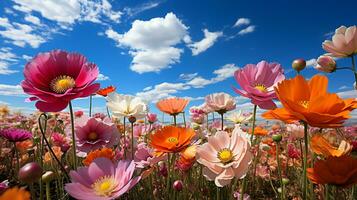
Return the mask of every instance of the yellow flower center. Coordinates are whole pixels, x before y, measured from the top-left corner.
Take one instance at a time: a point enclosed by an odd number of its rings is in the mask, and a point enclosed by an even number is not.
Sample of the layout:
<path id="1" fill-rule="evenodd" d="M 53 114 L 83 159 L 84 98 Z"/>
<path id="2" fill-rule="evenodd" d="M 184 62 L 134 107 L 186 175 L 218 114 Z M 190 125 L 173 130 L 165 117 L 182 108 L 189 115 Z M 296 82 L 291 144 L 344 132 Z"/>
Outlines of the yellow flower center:
<path id="1" fill-rule="evenodd" d="M 170 137 L 166 140 L 170 143 L 174 143 L 177 144 L 178 142 L 178 138 L 174 137 Z"/>
<path id="2" fill-rule="evenodd" d="M 65 93 L 67 90 L 75 87 L 75 80 L 71 77 L 66 75 L 62 75 L 57 77 L 51 81 L 50 86 L 52 90 L 53 91 L 59 94 Z"/>
<path id="3" fill-rule="evenodd" d="M 98 137 L 97 133 L 95 132 L 90 132 L 88 135 L 88 139 L 92 141 L 96 140 Z"/>
<path id="4" fill-rule="evenodd" d="M 218 157 L 222 163 L 227 163 L 231 161 L 233 157 L 233 154 L 231 150 L 226 148 L 221 150 L 218 153 Z"/>
<path id="5" fill-rule="evenodd" d="M 109 197 L 112 193 L 117 185 L 113 176 L 105 176 L 100 178 L 94 183 L 93 183 L 92 187 L 97 195 L 100 196 L 102 196 Z"/>
<path id="6" fill-rule="evenodd" d="M 261 84 L 256 84 L 255 89 L 260 90 L 258 91 L 266 93 L 267 91 L 267 87 L 265 85 Z"/>
<path id="7" fill-rule="evenodd" d="M 307 109 L 309 106 L 309 101 L 300 101 L 299 104 L 305 108 Z"/>

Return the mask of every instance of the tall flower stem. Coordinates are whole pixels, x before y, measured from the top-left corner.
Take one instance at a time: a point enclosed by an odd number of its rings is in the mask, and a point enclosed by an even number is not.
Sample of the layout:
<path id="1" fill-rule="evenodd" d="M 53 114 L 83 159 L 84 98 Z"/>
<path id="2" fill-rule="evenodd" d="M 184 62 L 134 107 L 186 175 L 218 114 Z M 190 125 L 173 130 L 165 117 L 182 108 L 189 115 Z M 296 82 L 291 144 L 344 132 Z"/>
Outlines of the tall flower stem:
<path id="1" fill-rule="evenodd" d="M 250 141 L 252 146 L 253 146 L 253 139 L 255 128 L 256 117 L 257 105 L 254 105 L 253 114 L 253 116 L 252 129 Z"/>
<path id="2" fill-rule="evenodd" d="M 167 195 L 169 195 L 170 191 L 170 155 L 168 152 L 167 159 L 167 166 L 168 164 L 167 169 L 168 173 L 167 178 L 167 183 L 166 185 L 167 189 L 166 187 L 167 191 Z"/>
<path id="3" fill-rule="evenodd" d="M 74 169 L 77 169 L 77 165 L 76 148 L 76 143 L 74 127 L 74 117 L 72 105 L 71 100 L 69 103 L 69 107 L 71 120 L 71 124 L 72 140 L 72 144 L 73 162 Z"/>
<path id="4" fill-rule="evenodd" d="M 221 117 L 221 129 L 223 132 L 224 124 L 224 113 L 222 112 L 220 113 Z"/>
<path id="5" fill-rule="evenodd" d="M 132 158 L 134 161 L 134 122 L 131 122 L 131 146 Z"/>
<path id="6" fill-rule="evenodd" d="M 324 198 L 325 200 L 329 200 L 329 186 L 327 183 L 325 186 L 325 193 Z"/>
<path id="7" fill-rule="evenodd" d="M 284 193 L 284 187 L 282 179 L 281 167 L 279 155 L 280 143 L 281 142 L 277 142 L 276 145 L 276 155 L 277 165 L 278 173 L 280 184 L 281 190 L 281 194 L 280 196 L 282 200 L 285 198 Z"/>
<path id="8" fill-rule="evenodd" d="M 111 118 L 110 113 L 108 106 L 106 106 L 106 109 L 108 118 Z"/>
<path id="9" fill-rule="evenodd" d="M 16 157 L 16 171 L 18 174 L 20 167 L 20 162 L 19 164 L 20 160 L 19 162 L 19 156 L 16 146 L 16 142 L 13 142 L 14 150 Z"/>
<path id="10" fill-rule="evenodd" d="M 185 116 L 185 112 L 182 112 L 183 116 L 183 121 L 185 129 L 186 127 L 186 121 Z"/>
<path id="11" fill-rule="evenodd" d="M 91 115 L 92 113 L 92 96 L 91 94 L 89 98 L 90 98 L 89 112 L 89 117 L 93 116 Z"/>
<path id="12" fill-rule="evenodd" d="M 353 71 L 356 83 L 357 85 L 357 73 L 355 63 L 354 55 L 351 55 L 352 63 L 352 71 Z"/>
<path id="13" fill-rule="evenodd" d="M 125 147 L 126 143 L 126 117 L 124 117 L 123 120 L 123 127 L 124 133 L 123 131 L 124 141 L 123 139 L 124 143 L 124 159 L 126 159 L 127 155 L 126 157 L 127 151 L 126 149 L 128 148 Z"/>
<path id="14" fill-rule="evenodd" d="M 174 113 L 173 117 L 174 121 L 174 126 L 178 125 L 177 124 L 176 119 L 176 115 Z"/>
<path id="15" fill-rule="evenodd" d="M 48 182 L 50 181 L 46 182 L 45 186 L 46 184 L 46 200 L 51 200 L 50 187 L 50 183 Z"/>
<path id="16" fill-rule="evenodd" d="M 242 194 L 240 196 L 240 200 L 243 200 L 244 198 L 245 191 L 246 187 L 246 183 L 248 178 L 247 177 L 249 176 L 246 175 L 243 180 L 242 187 L 240 194 Z"/>
<path id="17" fill-rule="evenodd" d="M 308 147 L 308 126 L 306 122 L 302 122 L 304 123 L 304 147 L 305 145 L 304 153 L 304 157 L 303 162 L 304 160 L 303 171 L 303 176 L 304 180 L 303 189 L 303 199 L 307 199 L 307 194 L 308 186 L 307 188 L 308 183 L 307 178 L 307 173 L 306 171 L 307 167 L 307 163 Z"/>

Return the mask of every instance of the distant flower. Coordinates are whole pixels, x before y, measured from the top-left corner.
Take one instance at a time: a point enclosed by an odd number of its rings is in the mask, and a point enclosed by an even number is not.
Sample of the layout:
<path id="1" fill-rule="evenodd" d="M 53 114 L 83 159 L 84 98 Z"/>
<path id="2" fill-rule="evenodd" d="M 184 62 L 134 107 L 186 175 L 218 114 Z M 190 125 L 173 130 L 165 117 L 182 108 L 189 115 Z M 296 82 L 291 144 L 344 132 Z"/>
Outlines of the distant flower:
<path id="1" fill-rule="evenodd" d="M 172 126 L 167 126 L 160 129 L 158 129 L 155 133 L 150 135 L 150 141 L 149 145 L 157 151 L 159 152 L 174 153 L 179 152 L 185 149 L 191 143 L 191 139 L 195 136 L 195 133 L 193 129 L 188 128 L 184 128 Z"/>
<path id="2" fill-rule="evenodd" d="M 116 87 L 112 86 L 107 86 L 109 87 L 99 89 L 97 92 L 97 94 L 102 96 L 105 97 L 110 93 L 114 92 L 116 89 Z"/>
<path id="3" fill-rule="evenodd" d="M 0 194 L 6 190 L 6 188 L 7 190 L 9 186 L 7 185 L 9 185 L 9 181 L 7 180 L 3 180 L 5 181 L 0 182 Z"/>
<path id="4" fill-rule="evenodd" d="M 132 178 L 135 169 L 135 165 L 133 161 L 119 161 L 118 164 L 114 164 L 110 159 L 104 158 L 96 158 L 88 167 L 81 167 L 76 171 L 71 171 L 70 173 L 71 181 L 73 182 L 65 184 L 65 190 L 73 197 L 80 200 L 99 200 L 97 199 L 106 200 L 117 199 L 125 193 L 127 192 L 139 182 L 141 176 Z"/>
<path id="5" fill-rule="evenodd" d="M 267 130 L 260 126 L 256 126 L 254 130 L 254 135 L 260 136 L 264 136 L 268 134 L 268 130 Z M 250 128 L 248 132 L 250 134 L 252 134 L 252 129 Z"/>
<path id="6" fill-rule="evenodd" d="M 107 105 L 108 107 L 112 112 L 115 117 L 128 117 L 126 118 L 132 117 L 130 116 L 137 118 L 135 119 L 144 118 L 146 115 L 148 110 L 147 106 L 139 97 L 135 97 L 130 95 L 123 95 L 113 92 L 107 95 Z"/>
<path id="7" fill-rule="evenodd" d="M 294 146 L 295 145 L 291 143 L 286 146 L 288 147 L 287 150 L 288 156 L 291 158 L 296 159 L 300 158 L 301 154 L 299 150 L 296 150 L 298 149 Z"/>
<path id="8" fill-rule="evenodd" d="M 85 159 L 81 162 L 86 166 L 88 166 L 96 159 L 102 157 L 104 157 L 111 160 L 113 162 L 115 157 L 115 153 L 111 148 L 107 148 L 106 147 L 99 149 L 89 152 Z"/>
<path id="9" fill-rule="evenodd" d="M 52 138 L 51 136 L 52 142 L 55 146 L 57 146 L 61 147 L 61 151 L 66 152 L 70 147 L 70 140 L 66 137 L 67 136 L 62 134 L 55 132 L 53 133 L 52 134 Z"/>
<path id="10" fill-rule="evenodd" d="M 236 124 L 242 124 L 247 123 L 251 120 L 253 115 L 251 113 L 245 114 L 247 113 L 242 113 L 242 112 L 240 109 L 238 112 L 234 112 L 229 115 L 228 115 L 227 119 L 232 122 Z"/>
<path id="11" fill-rule="evenodd" d="M 214 93 L 205 97 L 205 102 L 208 107 L 212 110 L 221 114 L 235 109 L 236 107 L 236 103 L 234 97 L 226 93 Z"/>
<path id="12" fill-rule="evenodd" d="M 212 112 L 215 112 L 205 103 L 202 104 L 198 106 L 198 107 L 202 109 L 206 114 L 208 114 Z"/>
<path id="13" fill-rule="evenodd" d="M 147 117 L 148 122 L 151 123 L 151 124 L 156 122 L 157 120 L 157 115 L 154 113 L 148 113 L 146 117 Z"/>
<path id="14" fill-rule="evenodd" d="M 289 135 L 293 140 L 297 139 L 301 139 L 304 138 L 304 126 L 299 124 L 286 124 L 286 128 L 287 132 Z"/>
<path id="15" fill-rule="evenodd" d="M 140 143 L 139 145 L 138 143 L 137 149 L 135 153 L 135 157 L 134 160 L 137 168 L 144 168 L 148 166 L 151 166 L 158 163 L 159 162 L 166 159 L 168 157 L 164 155 L 155 155 L 154 150 L 148 147 L 147 147 L 146 143 Z"/>
<path id="16" fill-rule="evenodd" d="M 313 67 L 320 71 L 330 73 L 335 71 L 336 69 L 336 63 L 334 59 L 332 57 L 323 55 L 324 56 L 320 56 L 317 61 L 317 65 Z"/>
<path id="17" fill-rule="evenodd" d="M 236 129 L 232 133 L 231 137 L 227 132 L 223 131 L 218 131 L 215 135 L 208 138 L 208 142 L 202 145 L 197 148 L 197 161 L 204 166 L 203 170 L 203 174 L 207 179 L 211 181 L 215 181 L 216 186 L 221 187 L 230 184 L 231 180 L 236 177 L 240 179 L 244 177 L 248 171 L 252 156 L 249 143 L 247 139 L 240 136 L 241 129 Z"/>
<path id="18" fill-rule="evenodd" d="M 110 118 L 106 118 L 103 120 L 96 118 L 81 117 L 75 121 L 75 132 L 77 147 L 79 151 L 87 153 L 93 150 L 98 149 L 104 147 L 112 147 L 119 142 L 119 134 L 115 124 L 111 122 Z"/>
<path id="19" fill-rule="evenodd" d="M 27 191 L 23 188 L 18 188 L 17 186 L 6 190 L 0 197 L 0 200 L 30 200 L 31 198 L 30 192 Z"/>
<path id="20" fill-rule="evenodd" d="M 84 113 L 83 111 L 79 110 L 80 111 L 76 111 L 74 114 L 76 118 L 82 117 Z"/>
<path id="21" fill-rule="evenodd" d="M 276 119 L 281 120 L 287 123 L 293 123 L 299 121 L 304 121 L 310 126 L 322 128 L 332 128 L 341 127 L 346 119 L 350 118 L 349 113 L 357 107 L 357 100 L 353 98 L 344 100 L 340 98 L 337 94 L 329 93 L 327 91 L 328 80 L 325 76 L 319 75 L 315 75 L 308 81 L 305 80 L 303 76 L 299 75 L 289 80 L 285 80 L 278 84 L 275 90 L 278 97 L 283 106 L 282 108 L 277 108 L 277 109 L 265 112 L 262 116 L 266 119 Z"/>
<path id="22" fill-rule="evenodd" d="M 158 101 L 156 105 L 159 110 L 167 114 L 172 115 L 177 115 L 182 112 L 183 112 L 185 108 L 189 102 L 189 100 L 181 98 L 169 98 L 165 99 Z"/>
<path id="23" fill-rule="evenodd" d="M 357 33 L 356 26 L 351 26 L 347 28 L 346 26 L 340 26 L 339 28 L 335 30 L 335 33 L 332 38 L 332 41 L 326 40 L 323 42 L 322 46 L 325 51 L 329 52 L 331 56 L 336 57 L 347 57 L 357 53 Z"/>
<path id="24" fill-rule="evenodd" d="M 204 110 L 203 109 L 199 107 L 194 106 L 192 107 L 191 107 L 189 111 L 190 111 L 190 117 L 192 121 L 198 124 L 202 124 L 204 122 L 206 114 Z"/>
<path id="25" fill-rule="evenodd" d="M 357 159 L 347 155 L 339 157 L 329 157 L 325 160 L 319 160 L 315 162 L 313 168 L 308 168 L 307 171 L 308 177 L 310 181 L 316 184 L 329 184 L 344 187 L 349 187 L 357 183 Z"/>
<path id="26" fill-rule="evenodd" d="M 250 99 L 251 99 L 252 104 L 256 105 L 263 109 L 272 109 L 276 108 L 276 104 L 272 100 L 277 98 L 274 89 L 274 88 L 278 83 L 285 79 L 285 77 L 283 73 L 283 69 L 279 63 L 269 63 L 265 61 L 262 61 L 255 65 L 251 64 L 246 65 L 243 69 L 239 69 L 235 72 L 234 76 L 241 89 L 234 88 L 235 92 L 239 94 Z"/>
<path id="27" fill-rule="evenodd" d="M 51 147 L 53 151 L 57 158 L 57 159 L 61 160 L 61 156 L 63 155 L 63 152 L 62 152 L 60 147 L 56 146 L 53 146 Z M 48 164 L 52 162 L 55 159 L 51 156 L 53 155 L 49 152 L 46 152 L 43 158 L 44 162 Z"/>
<path id="28" fill-rule="evenodd" d="M 180 156 L 176 163 L 176 167 L 182 171 L 184 172 L 189 170 L 195 162 L 196 160 L 197 145 L 192 145 L 188 147 L 180 153 Z"/>
<path id="29" fill-rule="evenodd" d="M 10 112 L 10 111 L 7 105 L 0 105 L 0 117 L 4 117 L 8 115 Z"/>
<path id="30" fill-rule="evenodd" d="M 21 84 L 24 92 L 30 95 L 29 101 L 36 101 L 36 107 L 43 112 L 57 112 L 66 108 L 70 101 L 77 98 L 86 97 L 96 92 L 100 86 L 98 83 L 93 84 L 99 73 L 97 66 L 93 63 L 89 63 L 83 55 L 75 53 L 69 53 L 65 51 L 57 50 L 39 54 L 28 63 L 26 65 L 24 71 L 25 80 Z"/>
<path id="31" fill-rule="evenodd" d="M 27 139 L 29 140 L 25 140 L 21 142 L 16 142 L 16 146 L 17 150 L 21 152 L 21 153 L 25 153 L 28 150 L 33 147 L 33 143 L 31 139 Z"/>
<path id="32" fill-rule="evenodd" d="M 0 131 L 0 135 L 11 142 L 19 142 L 24 141 L 28 139 L 32 138 L 32 136 L 31 132 L 28 131 L 23 129 L 12 128 L 8 128 Z"/>
<path id="33" fill-rule="evenodd" d="M 241 194 L 238 192 L 234 192 L 233 196 L 237 199 L 235 200 L 241 200 Z M 244 194 L 243 196 L 243 200 L 251 200 L 250 196 L 248 194 Z"/>
<path id="34" fill-rule="evenodd" d="M 339 146 L 337 147 L 334 146 L 326 139 L 320 134 L 314 134 L 311 139 L 310 142 L 310 146 L 312 151 L 317 154 L 320 155 L 322 155 L 326 157 L 332 156 L 339 157 L 348 154 L 352 151 L 353 146 L 351 145 L 347 142 L 343 140 L 341 142 Z"/>

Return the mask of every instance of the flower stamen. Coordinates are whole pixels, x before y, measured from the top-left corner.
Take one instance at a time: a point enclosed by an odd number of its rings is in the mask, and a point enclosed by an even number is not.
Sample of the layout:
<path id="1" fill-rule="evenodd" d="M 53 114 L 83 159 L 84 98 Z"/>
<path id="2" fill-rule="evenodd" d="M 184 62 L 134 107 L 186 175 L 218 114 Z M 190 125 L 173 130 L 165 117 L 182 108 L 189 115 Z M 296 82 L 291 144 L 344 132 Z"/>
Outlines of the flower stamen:
<path id="1" fill-rule="evenodd" d="M 266 93 L 267 91 L 267 87 L 263 84 L 256 84 L 255 87 L 255 89 L 259 90 L 261 92 Z"/>
<path id="2" fill-rule="evenodd" d="M 225 164 L 226 163 L 230 162 L 233 158 L 233 154 L 231 150 L 226 148 L 223 149 L 219 151 L 217 156 L 220 161 Z"/>
<path id="3" fill-rule="evenodd" d="M 57 77 L 51 81 L 50 86 L 52 90 L 53 91 L 59 94 L 62 94 L 66 92 L 67 90 L 75 87 L 75 80 L 71 77 L 66 75 L 62 75 Z"/>
<path id="4" fill-rule="evenodd" d="M 115 180 L 113 176 L 106 176 L 99 178 L 96 182 L 92 184 L 92 187 L 97 195 L 99 196 L 103 196 L 108 197 L 111 195 L 114 190 L 116 186 Z"/>

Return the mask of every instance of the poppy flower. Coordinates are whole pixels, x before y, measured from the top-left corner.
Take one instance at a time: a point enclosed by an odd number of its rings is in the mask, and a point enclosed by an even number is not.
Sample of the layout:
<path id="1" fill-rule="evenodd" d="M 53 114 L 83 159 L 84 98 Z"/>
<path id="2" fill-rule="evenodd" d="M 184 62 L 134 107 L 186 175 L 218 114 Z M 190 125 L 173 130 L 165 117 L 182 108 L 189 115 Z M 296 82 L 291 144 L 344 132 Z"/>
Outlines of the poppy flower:
<path id="1" fill-rule="evenodd" d="M 99 89 L 97 92 L 97 94 L 102 96 L 105 97 L 110 93 L 115 91 L 116 89 L 116 87 L 112 86 L 107 86 L 109 87 Z"/>
<path id="2" fill-rule="evenodd" d="M 332 41 L 326 40 L 323 42 L 322 46 L 325 51 L 329 52 L 331 56 L 336 57 L 347 57 L 357 53 L 357 27 L 355 26 L 351 26 L 347 28 L 346 26 L 341 26 L 335 30 L 335 33 L 332 38 Z"/>
<path id="3" fill-rule="evenodd" d="M 14 187 L 9 189 L 8 189 L 0 196 L 0 200 L 7 200 L 11 199 L 16 200 L 30 200 L 30 192 L 29 192 L 22 188 Z"/>
<path id="4" fill-rule="evenodd" d="M 143 118 L 146 116 L 148 109 L 147 105 L 142 100 L 141 98 L 130 95 L 124 95 L 114 92 L 111 93 L 110 92 L 106 98 L 107 100 L 107 104 L 108 108 L 112 111 L 114 117 L 135 117 L 136 119 Z"/>
<path id="5" fill-rule="evenodd" d="M 329 157 L 325 160 L 320 160 L 316 161 L 313 168 L 307 168 L 307 175 L 310 180 L 311 181 L 316 184 L 330 184 L 343 187 L 348 187 L 357 183 L 357 159 L 353 158 L 354 157 L 344 155 L 340 157 Z"/>
<path id="6" fill-rule="evenodd" d="M 75 53 L 70 53 L 60 50 L 56 50 L 39 54 L 28 63 L 26 65 L 24 71 L 25 80 L 21 84 L 24 92 L 30 95 L 29 101 L 36 101 L 36 107 L 43 112 L 57 112 L 65 109 L 71 100 L 78 98 L 88 97 L 99 89 L 100 85 L 97 83 L 93 84 L 99 73 L 97 66 L 93 63 L 89 63 L 83 55 Z"/>
<path id="7" fill-rule="evenodd" d="M 267 135 L 268 134 L 268 130 L 265 129 L 260 126 L 256 126 L 258 127 L 255 127 L 254 131 L 254 135 L 263 136 Z M 248 132 L 250 134 L 252 134 L 252 129 L 250 128 Z"/>
<path id="8" fill-rule="evenodd" d="M 235 98 L 228 94 L 223 92 L 221 93 L 214 93 L 206 96 L 205 98 L 205 102 L 208 107 L 212 110 L 221 114 L 235 109 L 236 107 L 236 105 Z"/>
<path id="9" fill-rule="evenodd" d="M 158 101 L 156 105 L 159 110 L 170 115 L 177 115 L 182 112 L 183 112 L 185 108 L 189 102 L 189 100 L 181 98 L 168 98 L 166 99 L 165 99 Z"/>
<path id="10" fill-rule="evenodd" d="M 299 75 L 289 80 L 285 80 L 278 84 L 278 85 L 275 89 L 277 95 L 283 106 L 282 108 L 278 108 L 265 112 L 262 116 L 267 119 L 276 119 L 281 120 L 287 123 L 293 123 L 298 121 L 302 121 L 314 127 L 325 128 L 332 128 L 341 127 L 345 120 L 346 120 L 350 117 L 349 113 L 357 107 L 357 100 L 353 98 L 344 100 L 340 98 L 337 94 L 329 93 L 327 91 L 328 80 L 325 76 L 319 75 L 313 76 L 309 81 L 305 80 L 303 76 Z"/>
<path id="11" fill-rule="evenodd" d="M 12 128 L 8 128 L 0 131 L 0 136 L 4 137 L 5 138 L 11 142 L 19 142 L 24 141 L 31 138 L 32 136 L 31 132 L 28 131 L 23 129 Z"/>
<path id="12" fill-rule="evenodd" d="M 90 152 L 82 162 L 85 166 L 89 166 L 96 158 L 104 157 L 110 159 L 112 162 L 114 159 L 115 155 L 114 151 L 110 148 L 103 147 L 105 148 L 98 149 Z"/>
<path id="13" fill-rule="evenodd" d="M 343 140 L 340 144 L 339 147 L 336 147 L 329 143 L 330 142 L 326 139 L 320 134 L 316 134 L 311 138 L 310 142 L 310 146 L 313 152 L 319 155 L 322 155 L 326 157 L 332 156 L 339 157 L 343 155 L 347 154 L 352 151 L 352 145 L 351 145 L 347 142 Z"/>
<path id="14" fill-rule="evenodd" d="M 150 135 L 150 144 L 152 148 L 159 152 L 173 153 L 182 151 L 184 149 L 191 143 L 191 139 L 195 136 L 195 133 L 193 129 L 187 128 L 171 126 L 166 126 L 165 128 L 159 129 L 153 134 Z"/>

